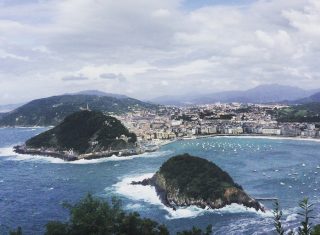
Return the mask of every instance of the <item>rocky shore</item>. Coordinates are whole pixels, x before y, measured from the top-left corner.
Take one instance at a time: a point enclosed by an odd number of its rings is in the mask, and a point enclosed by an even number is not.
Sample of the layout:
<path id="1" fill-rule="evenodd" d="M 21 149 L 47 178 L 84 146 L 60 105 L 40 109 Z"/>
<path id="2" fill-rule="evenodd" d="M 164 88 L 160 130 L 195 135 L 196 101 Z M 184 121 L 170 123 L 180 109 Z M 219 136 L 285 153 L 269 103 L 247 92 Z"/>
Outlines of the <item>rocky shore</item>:
<path id="1" fill-rule="evenodd" d="M 19 146 L 14 146 L 14 152 L 18 153 L 19 154 L 24 154 L 37 155 L 46 156 L 63 159 L 63 160 L 68 161 L 74 161 L 82 159 L 84 159 L 88 160 L 114 156 L 120 157 L 124 157 L 129 156 L 141 154 L 149 151 L 138 149 L 129 149 L 110 151 L 106 151 L 96 152 L 81 154 L 71 153 L 68 151 L 61 151 L 53 149 L 37 148 L 32 148 L 28 147 L 25 145 L 17 145 Z"/>

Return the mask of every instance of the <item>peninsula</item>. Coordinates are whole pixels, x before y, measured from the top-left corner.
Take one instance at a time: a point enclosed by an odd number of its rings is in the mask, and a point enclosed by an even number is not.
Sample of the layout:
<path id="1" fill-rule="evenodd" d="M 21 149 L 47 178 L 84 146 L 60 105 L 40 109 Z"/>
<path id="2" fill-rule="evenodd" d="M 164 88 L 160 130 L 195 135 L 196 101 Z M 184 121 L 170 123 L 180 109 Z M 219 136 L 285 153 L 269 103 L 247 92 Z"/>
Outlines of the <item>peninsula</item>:
<path id="1" fill-rule="evenodd" d="M 120 156 L 125 156 L 142 153 L 142 151 L 137 144 L 137 138 L 135 134 L 130 132 L 120 121 L 113 117 L 104 115 L 102 112 L 85 110 L 74 113 L 66 117 L 59 125 L 32 138 L 26 141 L 24 145 L 16 146 L 14 147 L 14 151 L 21 154 L 25 154 L 42 155 L 55 157 L 70 161 L 82 159 L 91 159 L 115 155 Z"/>
<path id="2" fill-rule="evenodd" d="M 207 160 L 187 154 L 183 154 L 171 158 L 163 164 L 153 177 L 139 182 L 132 182 L 132 184 L 150 185 L 154 186 L 163 204 L 170 207 L 174 208 L 178 207 L 195 206 L 202 208 L 218 209 L 233 203 L 244 205 L 244 206 L 258 210 L 264 211 L 263 206 L 244 191 L 241 186 L 235 183 L 228 173 L 219 168 L 217 165 Z"/>

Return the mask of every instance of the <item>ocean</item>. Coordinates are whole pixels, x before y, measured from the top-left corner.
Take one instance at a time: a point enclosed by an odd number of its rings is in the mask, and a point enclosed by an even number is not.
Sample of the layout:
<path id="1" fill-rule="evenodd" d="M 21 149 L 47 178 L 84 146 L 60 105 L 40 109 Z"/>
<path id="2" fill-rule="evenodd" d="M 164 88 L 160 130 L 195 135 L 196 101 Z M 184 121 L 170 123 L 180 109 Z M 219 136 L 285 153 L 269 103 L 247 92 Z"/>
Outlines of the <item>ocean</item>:
<path id="1" fill-rule="evenodd" d="M 216 137 L 179 141 L 161 147 L 159 151 L 125 158 L 114 157 L 92 160 L 82 160 L 74 162 L 65 162 L 59 159 L 47 157 L 24 155 L 17 155 L 12 151 L 12 147 L 47 129 L 45 128 L 1 128 L 0 133 L 0 234 L 7 234 L 9 230 L 21 226 L 24 234 L 43 234 L 46 222 L 54 220 L 68 220 L 68 211 L 61 206 L 63 202 L 75 203 L 89 192 L 97 197 L 109 200 L 114 196 L 122 200 L 124 209 L 130 211 L 138 211 L 142 217 L 147 217 L 167 225 L 172 233 L 196 226 L 204 228 L 211 223 L 213 230 L 213 234 L 273 234 L 272 203 L 268 202 L 264 204 L 268 209 L 266 213 L 259 212 L 237 205 L 231 205 L 219 210 L 205 210 L 194 207 L 180 208 L 175 211 L 162 205 L 159 200 L 153 188 L 149 186 L 130 185 L 131 181 L 149 177 L 158 170 L 164 161 L 177 154 L 186 153 L 205 158 L 215 163 L 230 174 L 235 181 L 242 186 L 247 193 L 256 198 L 279 198 L 284 215 L 283 220 L 286 228 L 296 228 L 299 224 L 299 211 L 298 202 L 306 196 L 315 204 L 315 223 L 320 223 L 319 215 L 320 189 L 320 142 L 287 139 L 243 137 Z"/>

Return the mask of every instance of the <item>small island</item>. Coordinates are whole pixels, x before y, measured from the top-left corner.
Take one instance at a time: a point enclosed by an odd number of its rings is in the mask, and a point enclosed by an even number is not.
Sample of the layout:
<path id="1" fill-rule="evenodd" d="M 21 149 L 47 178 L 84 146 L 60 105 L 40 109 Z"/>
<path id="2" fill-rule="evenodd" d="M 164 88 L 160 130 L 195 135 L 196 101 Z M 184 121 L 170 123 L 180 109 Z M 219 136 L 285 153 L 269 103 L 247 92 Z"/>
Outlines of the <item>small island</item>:
<path id="1" fill-rule="evenodd" d="M 132 184 L 150 185 L 154 186 L 163 204 L 174 209 L 177 207 L 196 206 L 204 209 L 205 208 L 218 209 L 233 203 L 244 205 L 246 207 L 253 208 L 264 212 L 264 208 L 261 204 L 244 192 L 241 186 L 235 183 L 228 173 L 219 168 L 217 165 L 207 160 L 187 154 L 183 154 L 171 158 L 163 164 L 153 177 L 139 182 L 132 182 Z"/>
<path id="2" fill-rule="evenodd" d="M 137 143 L 137 138 L 135 134 L 130 132 L 120 121 L 113 117 L 104 115 L 102 112 L 95 111 L 84 110 L 72 114 L 66 117 L 59 125 L 32 138 L 26 141 L 24 145 L 16 146 L 14 147 L 14 151 L 21 154 L 41 155 L 55 157 L 63 159 L 67 161 L 72 161 L 82 159 L 91 159 L 112 156 L 112 155 L 121 156 L 125 156 L 139 154 L 143 152 Z"/>

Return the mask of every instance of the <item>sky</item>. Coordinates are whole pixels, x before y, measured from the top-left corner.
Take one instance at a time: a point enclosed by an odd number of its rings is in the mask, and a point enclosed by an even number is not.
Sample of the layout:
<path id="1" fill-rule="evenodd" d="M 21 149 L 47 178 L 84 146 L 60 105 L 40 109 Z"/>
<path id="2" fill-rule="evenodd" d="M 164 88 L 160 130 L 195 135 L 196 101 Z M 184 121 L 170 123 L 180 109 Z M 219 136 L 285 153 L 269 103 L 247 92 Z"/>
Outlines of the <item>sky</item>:
<path id="1" fill-rule="evenodd" d="M 320 88 L 320 0 L 168 0 L 7 0 L 0 0 L 0 104 L 19 103 L 42 97 L 91 89 L 123 94 L 136 98 L 146 100 L 165 95 L 174 95 L 194 93 L 207 93 L 228 90 L 243 90 L 263 84 L 275 83 L 300 87 L 306 89 Z"/>

